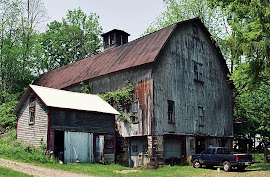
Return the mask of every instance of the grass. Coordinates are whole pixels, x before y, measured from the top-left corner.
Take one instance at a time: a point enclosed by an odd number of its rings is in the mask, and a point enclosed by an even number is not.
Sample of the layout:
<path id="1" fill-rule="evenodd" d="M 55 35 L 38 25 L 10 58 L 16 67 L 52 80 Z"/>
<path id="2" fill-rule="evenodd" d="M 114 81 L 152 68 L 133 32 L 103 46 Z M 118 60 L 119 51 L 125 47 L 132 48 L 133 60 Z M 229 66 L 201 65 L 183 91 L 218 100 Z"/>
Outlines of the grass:
<path id="1" fill-rule="evenodd" d="M 202 169 L 195 169 L 191 166 L 172 166 L 174 167 L 167 166 L 154 170 L 138 169 L 130 168 L 115 164 L 108 165 L 94 164 L 83 163 L 79 164 L 67 164 L 61 165 L 55 161 L 52 160 L 47 157 L 45 157 L 43 149 L 37 149 L 33 147 L 20 142 L 15 139 L 15 131 L 8 134 L 8 135 L 0 139 L 0 157 L 12 160 L 31 163 L 40 166 L 44 166 L 50 168 L 73 172 L 78 173 L 82 173 L 90 175 L 101 176 L 121 176 L 134 176 L 138 177 L 155 176 L 160 177 L 166 176 L 170 177 L 175 176 L 181 176 L 185 177 L 194 176 L 218 176 L 221 174 L 229 174 L 222 171 L 218 172 L 216 171 L 218 170 L 200 168 Z M 269 172 L 270 177 L 270 164 L 257 163 L 247 168 L 247 170 L 258 171 L 265 171 Z M 12 170 L 4 169 L 0 168 L 0 175 L 13 176 L 20 176 L 16 174 L 12 175 Z M 140 172 L 131 173 L 123 174 L 119 173 L 115 173 L 115 171 L 121 171 L 124 170 L 139 170 Z M 252 154 L 254 159 L 259 160 L 263 158 L 263 154 Z"/>
<path id="2" fill-rule="evenodd" d="M 29 175 L 15 171 L 11 170 L 7 168 L 1 167 L 0 165 L 0 177 L 8 177 L 12 176 L 17 177 L 31 177 L 31 175 Z"/>
<path id="3" fill-rule="evenodd" d="M 129 176 L 144 177 L 149 176 L 162 177 L 166 176 L 168 177 L 181 176 L 185 177 L 196 176 L 210 176 L 210 174 L 214 174 L 216 172 L 215 170 L 203 169 L 195 169 L 191 166 L 172 166 L 174 167 L 168 166 L 162 167 L 155 170 L 138 169 L 126 167 L 116 164 L 107 165 L 95 164 L 66 164 L 62 165 L 58 164 L 53 165 L 49 164 L 45 164 L 46 167 L 68 171 L 78 173 L 82 173 L 90 175 L 101 176 L 109 176 L 113 177 L 124 176 Z M 123 170 L 138 170 L 139 172 L 128 173 L 126 174 L 115 173 L 115 171 L 121 171 Z"/>
<path id="4" fill-rule="evenodd" d="M 246 168 L 252 170 L 265 171 L 270 171 L 270 163 L 256 163 L 254 164 L 249 167 Z"/>
<path id="5" fill-rule="evenodd" d="M 54 163 L 56 162 L 52 160 L 44 155 L 45 153 L 45 151 L 41 149 L 36 148 L 31 145 L 26 144 L 22 142 L 16 140 L 16 133 L 14 129 L 13 131 L 9 132 L 4 138 L 0 138 L 0 155 L 1 157 L 13 160 L 15 160 L 23 162 L 38 163 Z"/>

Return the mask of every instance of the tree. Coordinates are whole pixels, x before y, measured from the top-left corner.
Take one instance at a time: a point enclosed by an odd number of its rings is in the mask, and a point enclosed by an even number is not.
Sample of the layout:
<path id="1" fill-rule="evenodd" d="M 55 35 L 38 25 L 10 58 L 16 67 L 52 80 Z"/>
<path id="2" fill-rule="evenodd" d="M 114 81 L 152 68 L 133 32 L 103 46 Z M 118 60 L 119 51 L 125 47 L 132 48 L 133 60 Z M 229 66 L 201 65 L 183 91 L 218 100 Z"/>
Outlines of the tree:
<path id="1" fill-rule="evenodd" d="M 249 76 L 253 79 L 252 82 L 256 82 L 260 83 L 260 81 L 265 75 L 259 73 L 264 72 L 269 72 L 270 62 L 270 0 L 229 0 L 215 0 L 210 2 L 214 8 L 218 7 L 223 8 L 227 10 L 227 18 L 232 30 L 231 36 L 227 39 L 227 43 L 230 44 L 231 51 L 235 61 L 239 64 L 244 60 L 250 63 L 248 68 L 249 72 Z"/>
<path id="2" fill-rule="evenodd" d="M 252 82 L 252 78 L 249 77 L 248 69 L 250 64 L 248 63 L 243 63 L 233 72 L 232 77 L 237 90 L 241 90 L 240 94 L 235 98 L 234 111 L 234 116 L 235 126 L 234 131 L 235 137 L 245 137 L 247 134 L 250 137 L 255 137 L 256 134 L 260 134 L 262 138 L 262 143 L 267 147 L 270 143 L 270 114 L 269 116 L 270 108 L 270 73 L 265 71 L 259 73 L 264 75 L 263 78 L 269 78 L 265 80 L 260 80 L 260 83 L 256 83 Z M 243 84 L 245 86 L 243 89 Z M 265 158 L 267 155 L 265 153 Z"/>
<path id="3" fill-rule="evenodd" d="M 54 21 L 47 25 L 47 30 L 40 35 L 40 46 L 43 51 L 44 56 L 41 56 L 39 62 L 43 64 L 39 67 L 42 72 L 51 70 L 75 61 L 77 61 L 89 56 L 94 55 L 100 52 L 101 46 L 101 40 L 98 36 L 102 33 L 102 29 L 99 25 L 98 21 L 99 17 L 95 14 L 91 13 L 87 16 L 80 8 L 73 10 L 74 11 L 69 10 L 66 16 L 66 18 L 62 18 L 61 22 Z"/>
<path id="4" fill-rule="evenodd" d="M 0 121 L 0 128 L 14 127 L 16 123 L 16 116 L 12 115 L 12 113 L 18 99 L 25 89 L 37 76 L 34 69 L 35 68 L 33 60 L 34 49 L 37 38 L 37 25 L 41 23 L 45 14 L 44 7 L 41 1 L 37 0 L 31 0 L 27 1 L 19 0 L 0 0 Z"/>

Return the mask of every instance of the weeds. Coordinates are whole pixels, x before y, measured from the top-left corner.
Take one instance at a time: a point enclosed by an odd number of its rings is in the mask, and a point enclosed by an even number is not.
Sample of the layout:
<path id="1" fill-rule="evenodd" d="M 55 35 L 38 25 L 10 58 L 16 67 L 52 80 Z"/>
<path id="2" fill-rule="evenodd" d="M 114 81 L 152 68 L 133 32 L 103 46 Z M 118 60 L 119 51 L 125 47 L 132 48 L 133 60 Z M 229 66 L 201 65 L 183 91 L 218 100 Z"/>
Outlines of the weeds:
<path id="1" fill-rule="evenodd" d="M 53 163 L 55 162 L 48 157 L 45 156 L 45 154 L 44 149 L 38 148 L 36 148 L 32 145 L 30 145 L 22 141 L 17 141 L 16 138 L 16 134 L 15 130 L 11 130 L 13 131 L 8 132 L 4 137 L 0 139 L 0 156 L 5 157 L 9 159 L 18 160 L 23 162 L 27 162 L 46 163 Z"/>

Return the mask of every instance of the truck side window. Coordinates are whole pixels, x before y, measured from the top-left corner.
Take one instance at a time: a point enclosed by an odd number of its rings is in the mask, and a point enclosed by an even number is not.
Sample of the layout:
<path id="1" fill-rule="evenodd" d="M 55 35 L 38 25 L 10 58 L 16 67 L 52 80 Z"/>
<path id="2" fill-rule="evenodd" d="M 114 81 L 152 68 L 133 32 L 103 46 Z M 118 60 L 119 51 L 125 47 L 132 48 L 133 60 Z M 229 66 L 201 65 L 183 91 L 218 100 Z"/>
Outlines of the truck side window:
<path id="1" fill-rule="evenodd" d="M 217 150 L 217 154 L 223 154 L 223 149 L 222 148 L 218 148 Z"/>
<path id="2" fill-rule="evenodd" d="M 212 154 L 215 154 L 216 153 L 216 149 L 212 149 Z"/>
<path id="3" fill-rule="evenodd" d="M 203 154 L 211 154 L 211 149 L 206 149 Z"/>

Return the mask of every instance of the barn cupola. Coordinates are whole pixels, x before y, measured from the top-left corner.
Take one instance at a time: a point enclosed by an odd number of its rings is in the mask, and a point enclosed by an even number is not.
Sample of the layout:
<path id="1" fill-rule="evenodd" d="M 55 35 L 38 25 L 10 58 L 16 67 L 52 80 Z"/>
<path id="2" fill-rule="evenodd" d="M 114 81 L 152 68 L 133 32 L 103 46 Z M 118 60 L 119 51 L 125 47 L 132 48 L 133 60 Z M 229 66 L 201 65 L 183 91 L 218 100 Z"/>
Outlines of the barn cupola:
<path id="1" fill-rule="evenodd" d="M 123 44 L 126 44 L 128 41 L 128 36 L 130 36 L 130 34 L 129 34 L 124 31 L 116 29 L 112 30 L 108 32 L 101 35 L 103 38 L 103 43 L 104 51 L 111 48 L 119 46 Z"/>

